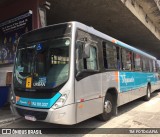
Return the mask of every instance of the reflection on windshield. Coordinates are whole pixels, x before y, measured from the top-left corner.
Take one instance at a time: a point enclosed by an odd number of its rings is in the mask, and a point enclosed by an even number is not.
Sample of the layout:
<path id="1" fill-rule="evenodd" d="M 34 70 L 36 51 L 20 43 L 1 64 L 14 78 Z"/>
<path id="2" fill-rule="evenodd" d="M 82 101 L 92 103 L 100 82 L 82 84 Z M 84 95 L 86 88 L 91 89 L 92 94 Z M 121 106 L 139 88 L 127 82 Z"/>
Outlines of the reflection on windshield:
<path id="1" fill-rule="evenodd" d="M 55 87 L 67 81 L 68 77 L 69 69 L 69 53 L 70 39 L 66 38 L 64 39 L 49 40 L 44 42 L 31 45 L 28 46 L 24 48 L 18 49 L 17 54 L 15 65 L 15 70 L 14 81 L 15 87 L 26 87 L 26 82 L 28 77 L 32 79 L 32 87 L 43 87 L 50 88 Z"/>

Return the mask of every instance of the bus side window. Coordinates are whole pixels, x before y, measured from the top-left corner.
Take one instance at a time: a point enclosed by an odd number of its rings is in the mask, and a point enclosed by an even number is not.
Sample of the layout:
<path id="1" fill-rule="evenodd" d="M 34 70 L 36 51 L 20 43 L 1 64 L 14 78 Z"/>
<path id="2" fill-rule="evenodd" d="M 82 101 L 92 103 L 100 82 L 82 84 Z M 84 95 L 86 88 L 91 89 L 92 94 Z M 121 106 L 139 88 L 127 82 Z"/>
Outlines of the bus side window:
<path id="1" fill-rule="evenodd" d="M 118 47 L 116 47 L 117 57 L 117 66 L 118 70 L 121 70 L 121 64 L 120 59 L 121 61 L 120 56 L 120 48 Z"/>
<path id="2" fill-rule="evenodd" d="M 84 42 L 78 41 L 76 43 L 76 48 L 77 46 L 76 51 L 76 68 L 77 72 L 81 72 L 84 68 L 83 54 L 83 48 Z"/>
<path id="3" fill-rule="evenodd" d="M 135 67 L 135 71 L 141 71 L 142 69 L 141 60 L 141 56 L 140 55 L 135 53 L 134 56 L 134 61 Z"/>
<path id="4" fill-rule="evenodd" d="M 154 72 L 158 71 L 156 69 L 156 63 L 154 59 L 153 62 L 153 72 Z"/>
<path id="5" fill-rule="evenodd" d="M 116 46 L 111 43 L 107 42 L 104 42 L 103 45 L 103 53 L 104 65 L 105 69 L 117 69 L 119 65 L 120 68 L 120 64 L 118 64 L 117 57 L 119 54 L 117 54 L 118 48 L 117 50 Z"/>
<path id="6" fill-rule="evenodd" d="M 157 61 L 157 66 L 158 72 L 160 75 L 160 61 L 158 59 Z"/>
<path id="7" fill-rule="evenodd" d="M 142 57 L 142 70 L 145 72 L 149 72 L 150 71 L 149 66 L 149 61 L 147 57 Z"/>
<path id="8" fill-rule="evenodd" d="M 122 70 L 127 70 L 131 71 L 132 69 L 132 52 L 125 49 L 122 49 Z"/>
<path id="9" fill-rule="evenodd" d="M 84 48 L 83 50 L 84 42 L 78 41 L 77 40 L 76 47 L 77 47 L 76 52 L 76 66 L 77 72 L 80 72 L 85 69 L 86 70 L 98 70 L 97 55 L 97 50 L 96 45 L 92 44 L 90 46 L 90 57 L 88 58 L 83 58 L 83 56 Z"/>
<path id="10" fill-rule="evenodd" d="M 150 72 L 149 60 L 150 59 L 146 58 L 146 64 L 147 72 Z"/>
<path id="11" fill-rule="evenodd" d="M 90 57 L 86 59 L 84 59 L 84 68 L 90 70 L 98 70 L 97 61 L 97 48 L 95 46 L 91 45 L 90 48 Z"/>

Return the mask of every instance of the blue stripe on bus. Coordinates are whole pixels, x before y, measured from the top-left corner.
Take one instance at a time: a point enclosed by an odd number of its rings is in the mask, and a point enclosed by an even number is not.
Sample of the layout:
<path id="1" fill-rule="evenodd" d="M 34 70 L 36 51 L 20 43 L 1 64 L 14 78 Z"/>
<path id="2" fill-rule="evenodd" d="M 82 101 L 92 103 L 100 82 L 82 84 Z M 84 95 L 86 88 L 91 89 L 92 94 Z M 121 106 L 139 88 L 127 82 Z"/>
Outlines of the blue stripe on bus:
<path id="1" fill-rule="evenodd" d="M 51 108 L 61 96 L 61 93 L 58 92 L 57 94 L 50 99 L 40 99 L 26 98 L 21 97 L 17 100 L 16 104 L 19 105 L 28 107 L 39 108 L 47 108 L 45 109 L 50 108 Z"/>
<path id="2" fill-rule="evenodd" d="M 151 84 L 155 84 L 159 79 L 156 75 L 156 73 L 152 73 L 136 72 L 119 72 L 120 92 L 124 92 L 135 89 L 142 87 L 146 87 L 149 81 Z"/>

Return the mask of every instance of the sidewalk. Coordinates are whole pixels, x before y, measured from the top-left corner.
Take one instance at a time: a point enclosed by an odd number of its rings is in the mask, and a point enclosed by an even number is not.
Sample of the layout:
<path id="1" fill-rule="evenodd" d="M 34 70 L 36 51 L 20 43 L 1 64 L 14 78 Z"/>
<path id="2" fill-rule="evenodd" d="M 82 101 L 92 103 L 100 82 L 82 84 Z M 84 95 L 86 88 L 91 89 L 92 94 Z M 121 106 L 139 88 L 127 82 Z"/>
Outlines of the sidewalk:
<path id="1" fill-rule="evenodd" d="M 4 107 L 0 108 L 0 127 L 5 124 L 13 122 L 18 119 L 20 118 L 15 116 L 11 113 L 10 106 L 9 104 L 6 104 Z"/>

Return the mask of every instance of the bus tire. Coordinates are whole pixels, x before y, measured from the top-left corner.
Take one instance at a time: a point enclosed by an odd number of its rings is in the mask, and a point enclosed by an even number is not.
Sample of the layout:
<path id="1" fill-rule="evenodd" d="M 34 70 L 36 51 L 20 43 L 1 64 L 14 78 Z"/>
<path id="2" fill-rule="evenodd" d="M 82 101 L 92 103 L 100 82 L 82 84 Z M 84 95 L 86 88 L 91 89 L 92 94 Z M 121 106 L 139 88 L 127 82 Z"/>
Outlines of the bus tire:
<path id="1" fill-rule="evenodd" d="M 148 84 L 147 88 L 147 92 L 145 96 L 144 97 L 144 101 L 149 101 L 151 97 L 151 88 Z"/>
<path id="2" fill-rule="evenodd" d="M 100 114 L 98 118 L 99 118 L 99 120 L 103 121 L 107 121 L 108 120 L 112 117 L 114 109 L 113 98 L 111 94 L 109 92 L 106 96 L 104 101 L 103 112 L 104 113 Z"/>

